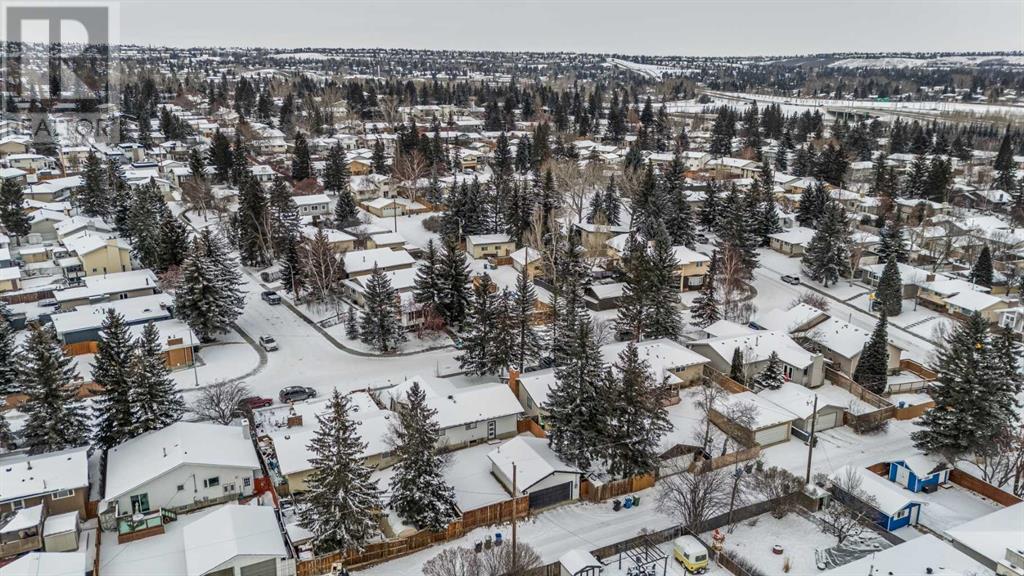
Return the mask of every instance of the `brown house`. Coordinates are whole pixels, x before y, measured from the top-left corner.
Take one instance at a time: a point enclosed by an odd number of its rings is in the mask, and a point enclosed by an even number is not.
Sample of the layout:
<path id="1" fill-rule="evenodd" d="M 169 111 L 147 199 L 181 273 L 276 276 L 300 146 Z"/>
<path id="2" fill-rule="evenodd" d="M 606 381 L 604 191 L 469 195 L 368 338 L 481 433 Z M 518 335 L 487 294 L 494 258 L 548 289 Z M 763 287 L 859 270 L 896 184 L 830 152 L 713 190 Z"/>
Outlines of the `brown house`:
<path id="1" fill-rule="evenodd" d="M 76 511 L 85 518 L 89 489 L 87 446 L 55 452 L 33 455 L 21 452 L 6 454 L 0 457 L 0 485 L 3 489 L 0 499 L 0 515 L 44 504 L 47 515 L 53 515 Z"/>

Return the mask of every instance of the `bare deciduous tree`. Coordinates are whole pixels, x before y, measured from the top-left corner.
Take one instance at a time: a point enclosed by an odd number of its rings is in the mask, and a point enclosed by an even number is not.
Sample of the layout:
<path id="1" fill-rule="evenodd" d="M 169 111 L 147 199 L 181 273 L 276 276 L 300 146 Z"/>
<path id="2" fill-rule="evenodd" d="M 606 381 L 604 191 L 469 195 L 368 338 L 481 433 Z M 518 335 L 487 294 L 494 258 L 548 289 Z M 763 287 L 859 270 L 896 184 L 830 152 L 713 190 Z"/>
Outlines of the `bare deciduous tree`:
<path id="1" fill-rule="evenodd" d="M 811 291 L 807 291 L 796 297 L 790 304 L 791 308 L 801 304 L 805 304 L 822 311 L 827 312 L 830 306 L 828 298 L 821 294 Z"/>
<path id="2" fill-rule="evenodd" d="M 728 473 L 722 469 L 705 471 L 696 474 L 680 470 L 659 482 L 659 502 L 663 509 L 674 515 L 683 526 L 695 532 L 701 532 L 704 525 L 710 518 L 727 510 L 731 487 Z"/>
<path id="3" fill-rule="evenodd" d="M 242 381 L 216 383 L 201 389 L 198 397 L 191 407 L 191 411 L 201 419 L 210 420 L 219 424 L 230 424 L 238 414 L 238 407 L 241 400 L 251 395 L 251 391 Z"/>
<path id="4" fill-rule="evenodd" d="M 449 548 L 442 551 L 423 565 L 423 575 L 428 576 L 521 576 L 542 565 L 538 554 L 527 544 L 519 542 L 516 547 L 516 551 L 514 557 L 511 543 L 507 543 L 487 549 L 481 553 L 476 553 L 472 548 Z"/>
<path id="5" fill-rule="evenodd" d="M 303 265 L 303 270 L 306 276 L 307 294 L 311 301 L 320 305 L 328 306 L 337 304 L 340 296 L 340 284 L 343 274 L 343 266 L 339 250 L 329 242 L 326 236 L 321 230 L 316 235 L 304 242 L 302 251 Z"/>
<path id="6" fill-rule="evenodd" d="M 875 498 L 862 489 L 863 481 L 856 469 L 848 467 L 845 472 L 833 481 L 834 485 L 849 496 L 858 501 L 845 505 L 834 498 L 830 499 L 829 503 L 822 512 L 820 516 L 826 530 L 835 536 L 839 545 L 849 538 L 858 536 L 868 529 L 866 523 L 871 522 L 870 509 L 878 506 Z"/>
<path id="7" fill-rule="evenodd" d="M 755 471 L 751 478 L 753 488 L 760 496 L 769 501 L 773 500 L 777 503 L 772 510 L 772 515 L 776 518 L 784 518 L 793 508 L 793 502 L 786 497 L 798 490 L 803 482 L 787 470 L 774 466 L 769 468 L 760 468 Z"/>
<path id="8" fill-rule="evenodd" d="M 1004 488 L 1017 496 L 1024 496 L 1024 426 L 1018 426 L 1007 431 L 986 454 L 967 460 L 980 470 L 982 479 L 995 486 Z"/>

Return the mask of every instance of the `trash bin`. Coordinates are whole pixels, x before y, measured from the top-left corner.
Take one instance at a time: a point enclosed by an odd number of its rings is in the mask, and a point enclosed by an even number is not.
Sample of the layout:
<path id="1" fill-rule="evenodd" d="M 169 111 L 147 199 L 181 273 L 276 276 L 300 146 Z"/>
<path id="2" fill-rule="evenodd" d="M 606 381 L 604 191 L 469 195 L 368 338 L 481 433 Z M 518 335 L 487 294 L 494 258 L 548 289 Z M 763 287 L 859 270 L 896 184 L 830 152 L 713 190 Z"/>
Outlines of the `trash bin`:
<path id="1" fill-rule="evenodd" d="M 502 535 L 500 532 L 496 532 L 498 533 L 495 533 L 494 544 L 497 548 L 497 546 L 501 546 L 503 542 Z"/>
<path id="2" fill-rule="evenodd" d="M 640 499 L 639 495 L 633 495 L 632 498 L 633 498 L 633 502 L 632 503 L 634 507 L 639 506 L 640 500 Z"/>
<path id="3" fill-rule="evenodd" d="M 620 510 L 622 506 L 622 502 L 620 500 L 616 499 L 614 500 L 613 501 L 613 509 L 614 511 L 618 511 Z"/>
<path id="4" fill-rule="evenodd" d="M 633 505 L 633 502 L 632 497 L 628 496 L 624 499 L 623 507 L 626 509 L 631 509 Z"/>

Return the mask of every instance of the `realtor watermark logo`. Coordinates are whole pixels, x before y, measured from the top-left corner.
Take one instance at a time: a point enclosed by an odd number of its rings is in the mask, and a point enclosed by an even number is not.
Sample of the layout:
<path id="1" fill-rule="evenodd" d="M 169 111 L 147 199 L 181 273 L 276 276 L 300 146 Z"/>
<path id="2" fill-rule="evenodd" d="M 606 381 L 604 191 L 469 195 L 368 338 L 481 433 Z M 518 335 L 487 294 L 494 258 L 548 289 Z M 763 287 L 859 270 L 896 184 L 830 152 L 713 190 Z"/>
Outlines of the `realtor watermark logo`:
<path id="1" fill-rule="evenodd" d="M 90 143 L 117 143 L 120 138 L 115 110 L 117 101 L 115 55 L 118 43 L 119 5 L 112 2 L 59 2 L 23 1 L 2 3 L 0 29 L 3 41 L 4 113 L 29 118 L 33 141 L 39 145 L 82 145 Z"/>

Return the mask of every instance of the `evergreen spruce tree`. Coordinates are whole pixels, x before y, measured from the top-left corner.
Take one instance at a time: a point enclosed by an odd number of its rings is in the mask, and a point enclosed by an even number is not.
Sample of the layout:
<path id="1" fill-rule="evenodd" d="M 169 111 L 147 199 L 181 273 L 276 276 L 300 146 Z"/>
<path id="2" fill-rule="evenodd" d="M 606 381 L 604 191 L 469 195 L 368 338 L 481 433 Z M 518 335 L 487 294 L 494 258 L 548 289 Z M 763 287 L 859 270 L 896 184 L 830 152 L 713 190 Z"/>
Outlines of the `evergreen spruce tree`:
<path id="1" fill-rule="evenodd" d="M 66 355 L 52 326 L 42 327 L 31 327 L 29 336 L 16 362 L 19 381 L 19 391 L 28 397 L 20 409 L 28 416 L 23 432 L 24 444 L 32 454 L 61 450 L 86 445 L 89 436 L 87 416 L 77 397 L 77 387 L 74 382 L 77 375 L 72 358 Z"/>
<path id="2" fill-rule="evenodd" d="M 360 327 L 360 340 L 364 343 L 372 346 L 374 350 L 385 353 L 394 351 L 405 338 L 404 330 L 401 323 L 401 308 L 396 291 L 392 286 L 389 278 L 385 273 L 375 266 L 366 288 L 364 310 Z"/>
<path id="3" fill-rule="evenodd" d="M 701 227 L 706 231 L 712 231 L 717 230 L 721 212 L 719 192 L 718 186 L 712 182 L 709 186 L 705 194 L 705 199 L 699 213 L 698 221 Z"/>
<path id="4" fill-rule="evenodd" d="M 291 166 L 291 176 L 293 181 L 297 182 L 305 180 L 313 176 L 312 167 L 308 142 L 302 132 L 297 132 L 294 139 L 293 156 Z"/>
<path id="5" fill-rule="evenodd" d="M 281 266 L 281 285 L 294 296 L 298 297 L 307 284 L 306 281 L 306 273 L 303 260 L 300 255 L 301 243 L 297 236 L 288 236 L 283 250 Z"/>
<path id="6" fill-rule="evenodd" d="M 812 279 L 821 283 L 826 287 L 837 282 L 840 277 L 849 276 L 851 267 L 849 247 L 850 235 L 844 208 L 836 202 L 830 201 L 826 206 L 824 214 L 820 221 L 802 260 L 803 267 Z"/>
<path id="7" fill-rule="evenodd" d="M 377 139 L 373 147 L 371 160 L 373 173 L 385 175 L 389 173 L 389 166 L 388 166 L 383 143 L 380 139 Z"/>
<path id="8" fill-rule="evenodd" d="M 218 129 L 212 138 L 211 146 L 208 155 L 209 162 L 213 165 L 216 171 L 217 179 L 223 184 L 229 183 L 233 162 L 233 158 L 230 139 Z"/>
<path id="9" fill-rule="evenodd" d="M 161 260 L 161 224 L 162 214 L 166 206 L 159 191 L 151 181 L 139 189 L 132 200 L 128 215 L 128 225 L 132 246 L 133 255 L 143 266 L 160 270 Z"/>
<path id="10" fill-rule="evenodd" d="M 16 346 L 13 329 L 8 319 L 6 304 L 0 300 L 0 397 L 5 397 L 10 394 L 17 392 L 18 375 L 16 365 Z"/>
<path id="11" fill-rule="evenodd" d="M 893 219 L 889 220 L 884 224 L 879 232 L 880 242 L 876 251 L 880 261 L 887 262 L 892 259 L 900 263 L 906 263 L 909 259 L 909 250 L 904 235 L 902 221 L 898 214 Z"/>
<path id="12" fill-rule="evenodd" d="M 1003 372 L 1004 376 L 1009 382 L 1014 394 L 1019 395 L 1024 385 L 1024 375 L 1021 371 L 1021 365 L 1024 360 L 1024 351 L 1022 345 L 1016 338 L 1015 334 L 1007 329 L 1000 329 L 993 337 L 993 347 L 996 360 Z"/>
<path id="13" fill-rule="evenodd" d="M 236 131 L 231 153 L 230 180 L 234 186 L 241 188 L 245 180 L 252 175 L 249 165 L 248 152 L 242 138 L 240 131 Z"/>
<path id="14" fill-rule="evenodd" d="M 346 337 L 352 340 L 356 340 L 360 338 L 359 323 L 359 317 L 354 307 L 350 305 L 347 310 L 345 325 L 345 329 Z"/>
<path id="15" fill-rule="evenodd" d="M 133 429 L 133 436 L 163 428 L 180 420 L 185 408 L 184 401 L 174 382 L 170 377 L 161 346 L 159 329 L 150 321 L 145 327 L 135 343 L 134 353 L 131 359 L 131 370 L 134 380 L 129 396 L 135 412 L 135 423 Z"/>
<path id="16" fill-rule="evenodd" d="M 436 310 L 448 326 L 460 326 L 466 318 L 469 300 L 469 269 L 465 252 L 460 249 L 455 238 L 446 238 L 436 266 L 433 271 L 437 279 L 438 297 Z"/>
<path id="17" fill-rule="evenodd" d="M 649 316 L 646 322 L 646 336 L 651 339 L 660 338 L 677 339 L 682 332 L 679 299 L 679 285 L 675 275 L 678 265 L 671 239 L 663 225 L 659 225 L 649 254 L 647 271 L 648 275 L 647 286 L 650 293 L 650 303 Z"/>
<path id="18" fill-rule="evenodd" d="M 301 222 L 298 207 L 292 196 L 291 192 L 283 180 L 276 177 L 271 188 L 269 200 L 270 232 L 271 248 L 275 257 L 280 258 L 299 235 Z"/>
<path id="19" fill-rule="evenodd" d="M 621 224 L 621 201 L 616 183 L 615 183 L 614 175 L 609 178 L 609 182 L 603 197 L 603 211 L 607 225 L 617 226 Z"/>
<path id="20" fill-rule="evenodd" d="M 664 382 L 656 381 L 647 361 L 640 358 L 635 343 L 630 342 L 620 354 L 612 370 L 608 375 L 609 398 L 614 406 L 609 419 L 602 456 L 607 463 L 607 470 L 613 477 L 624 478 L 654 472 L 659 466 L 660 445 L 662 437 L 672 429 L 664 403 L 669 389 Z"/>
<path id="21" fill-rule="evenodd" d="M 509 303 L 509 315 L 507 327 L 511 364 L 521 372 L 539 358 L 541 353 L 541 343 L 540 338 L 533 326 L 533 320 L 536 303 L 536 293 L 532 283 L 524 272 L 519 272 L 515 289 Z"/>
<path id="22" fill-rule="evenodd" d="M 158 260 L 159 264 L 157 269 L 161 271 L 179 267 L 183 262 L 189 248 L 188 231 L 184 224 L 178 219 L 173 216 L 169 209 L 162 213 L 160 222 Z"/>
<path id="23" fill-rule="evenodd" d="M 732 356 L 730 368 L 730 378 L 742 384 L 746 381 L 743 351 L 739 347 L 735 347 Z"/>
<path id="24" fill-rule="evenodd" d="M 715 286 L 718 264 L 718 250 L 712 252 L 711 260 L 707 274 L 698 295 L 694 300 L 690 310 L 691 322 L 698 327 L 705 328 L 721 319 L 721 314 L 718 307 L 716 286 Z"/>
<path id="25" fill-rule="evenodd" d="M 918 424 L 923 429 L 911 434 L 916 446 L 919 450 L 940 455 L 952 464 L 959 457 L 985 453 L 994 447 L 999 436 L 1019 421 L 1019 403 L 1016 397 L 1017 384 L 1008 378 L 997 348 L 993 345 L 988 323 L 980 314 L 975 313 L 957 325 L 936 350 L 934 367 L 939 377 L 930 394 L 937 405 L 920 417 Z"/>
<path id="26" fill-rule="evenodd" d="M 244 265 L 256 267 L 265 266 L 268 262 L 268 250 L 269 246 L 268 229 L 268 205 L 266 195 L 260 183 L 251 175 L 247 174 L 240 180 L 239 207 L 236 216 L 239 254 Z"/>
<path id="27" fill-rule="evenodd" d="M 323 181 L 324 187 L 329 193 L 333 193 L 337 198 L 334 215 L 336 225 L 340 228 L 350 225 L 357 215 L 355 202 L 351 192 L 350 183 L 350 172 L 344 151 L 339 144 L 335 144 L 329 151 L 326 158 Z"/>
<path id="28" fill-rule="evenodd" d="M 123 317 L 112 309 L 108 309 L 103 322 L 93 367 L 93 381 L 103 389 L 103 393 L 99 395 L 93 405 L 93 412 L 96 423 L 93 440 L 95 445 L 101 449 L 110 449 L 134 436 L 139 406 L 134 405 L 133 388 L 136 384 L 137 376 L 134 372 L 132 358 L 135 353 L 135 346 L 128 328 Z"/>
<path id="29" fill-rule="evenodd" d="M 755 205 L 752 198 L 743 197 L 733 185 L 723 204 L 718 225 L 719 244 L 718 248 L 722 254 L 726 254 L 730 251 L 735 251 L 740 257 L 744 280 L 753 280 L 753 274 L 758 265 L 758 257 L 757 248 L 761 242 L 756 230 Z"/>
<path id="30" fill-rule="evenodd" d="M 94 153 L 90 151 L 85 162 L 82 175 L 83 181 L 82 186 L 74 196 L 75 204 L 84 215 L 94 217 L 105 217 L 109 215 L 111 207 L 109 191 L 107 185 L 106 171 L 100 158 Z"/>
<path id="31" fill-rule="evenodd" d="M 24 200 L 23 189 L 20 183 L 14 179 L 5 179 L 0 182 L 0 223 L 10 235 L 17 237 L 26 236 L 31 230 L 31 220 L 24 210 Z"/>
<path id="32" fill-rule="evenodd" d="M 888 351 L 887 332 L 887 315 L 884 307 L 868 343 L 864 344 L 858 363 L 852 376 L 855 381 L 870 391 L 879 394 L 885 393 L 887 385 Z"/>
<path id="33" fill-rule="evenodd" d="M 478 375 L 492 375 L 498 373 L 501 367 L 491 363 L 497 343 L 498 309 L 496 287 L 486 273 L 474 283 L 473 294 L 470 304 L 467 319 L 469 330 L 465 336 L 462 352 L 458 357 L 460 368 L 471 374 Z"/>
<path id="34" fill-rule="evenodd" d="M 418 382 L 414 382 L 408 393 L 408 406 L 399 411 L 399 421 L 393 432 L 396 444 L 395 453 L 398 458 L 390 484 L 390 506 L 404 521 L 420 529 L 442 532 L 458 515 L 453 488 L 446 483 L 443 473 L 444 460 L 438 453 L 439 428 L 436 419 L 437 411 L 427 405 L 425 393 Z"/>
<path id="35" fill-rule="evenodd" d="M 1004 134 L 993 166 L 996 172 L 996 177 L 993 183 L 993 187 L 1009 192 L 1015 190 L 1016 186 L 1016 176 L 1015 178 L 1016 164 L 1013 158 L 1014 153 L 1009 129 L 1008 127 Z"/>
<path id="36" fill-rule="evenodd" d="M 984 245 L 981 250 L 974 266 L 971 271 L 970 276 L 971 281 L 982 286 L 991 287 L 993 282 L 993 267 L 990 249 L 988 245 Z"/>
<path id="37" fill-rule="evenodd" d="M 219 238 L 205 230 L 194 239 L 181 269 L 181 279 L 175 294 L 175 312 L 199 337 L 202 342 L 212 341 L 217 333 L 224 333 L 241 312 L 245 300 L 238 288 L 241 284 L 236 262 L 226 250 Z"/>
<path id="38" fill-rule="evenodd" d="M 875 297 L 881 310 L 888 316 L 898 316 L 902 311 L 902 280 L 898 265 L 895 259 L 890 259 L 885 265 L 875 292 Z"/>
<path id="39" fill-rule="evenodd" d="M 600 350 L 594 337 L 591 321 L 587 318 L 575 323 L 571 334 L 561 334 L 566 340 L 567 352 L 564 356 L 564 363 L 555 367 L 556 382 L 549 392 L 546 407 L 548 413 L 546 424 L 550 447 L 566 462 L 588 472 L 602 445 L 607 425 L 608 408 L 605 396 L 605 378 Z"/>
<path id="40" fill-rule="evenodd" d="M 433 239 L 429 239 L 428 243 L 414 280 L 414 287 L 413 296 L 415 301 L 426 309 L 437 311 L 442 293 L 440 282 L 439 256 Z"/>
<path id="41" fill-rule="evenodd" d="M 305 498 L 305 506 L 300 507 L 300 524 L 313 533 L 314 547 L 318 553 L 339 551 L 343 556 L 350 552 L 360 552 L 366 543 L 378 534 L 376 512 L 382 508 L 377 486 L 371 475 L 373 470 L 362 463 L 362 455 L 367 445 L 358 435 L 356 423 L 352 420 L 350 400 L 335 389 L 323 414 L 317 415 L 318 427 L 307 449 L 313 454 L 309 460 L 313 470 L 307 482 L 309 489 Z"/>
<path id="42" fill-rule="evenodd" d="M 776 351 L 773 350 L 769 356 L 768 365 L 751 380 L 756 387 L 773 390 L 781 388 L 785 381 L 782 363 Z"/>
<path id="43" fill-rule="evenodd" d="M 620 333 L 629 333 L 634 340 L 642 340 L 646 335 L 647 324 L 652 315 L 652 304 L 651 283 L 652 272 L 648 246 L 642 238 L 634 233 L 629 237 L 621 259 L 624 283 L 618 311 L 617 326 Z"/>
<path id="44" fill-rule="evenodd" d="M 819 220 L 824 214 L 828 199 L 827 193 L 821 183 L 817 182 L 805 191 L 801 196 L 796 218 L 798 223 L 802 226 L 814 228 Z"/>
<path id="45" fill-rule="evenodd" d="M 586 264 L 584 260 L 584 251 L 578 234 L 570 234 L 567 238 L 560 233 L 555 233 L 553 250 L 557 259 L 554 267 L 555 289 L 552 295 L 551 305 L 554 315 L 551 341 L 553 356 L 556 365 L 565 364 L 568 355 L 572 354 L 573 340 L 577 324 L 589 321 L 590 317 L 584 301 L 584 296 L 588 277 Z"/>

